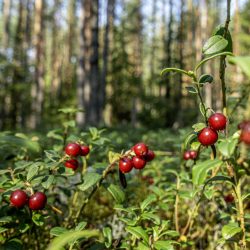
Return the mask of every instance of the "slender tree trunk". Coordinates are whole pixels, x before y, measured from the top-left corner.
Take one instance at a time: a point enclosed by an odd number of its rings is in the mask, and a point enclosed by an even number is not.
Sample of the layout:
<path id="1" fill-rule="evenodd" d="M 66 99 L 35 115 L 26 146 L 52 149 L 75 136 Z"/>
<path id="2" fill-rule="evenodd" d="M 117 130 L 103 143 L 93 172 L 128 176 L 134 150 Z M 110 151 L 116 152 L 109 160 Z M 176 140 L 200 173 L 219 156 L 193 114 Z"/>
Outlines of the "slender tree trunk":
<path id="1" fill-rule="evenodd" d="M 110 40 L 111 33 L 113 30 L 114 15 L 115 5 L 115 0 L 108 0 L 107 7 L 107 14 L 106 25 L 104 35 L 104 39 L 103 58 L 103 66 L 101 74 L 100 85 L 99 104 L 99 115 L 101 122 L 103 119 L 103 111 L 105 106 L 106 92 L 106 81 L 108 69 L 109 55 Z"/>
<path id="2" fill-rule="evenodd" d="M 153 90 L 153 85 L 155 77 L 155 58 L 156 40 L 156 14 L 157 8 L 156 10 L 158 0 L 153 0 L 152 17 L 152 36 L 151 45 L 150 58 L 149 71 L 150 69 L 149 87 L 149 94 L 154 95 Z"/>
<path id="3" fill-rule="evenodd" d="M 32 88 L 32 96 L 33 112 L 31 118 L 31 122 L 30 124 L 32 128 L 39 127 L 37 126 L 41 125 L 43 110 L 43 106 L 45 87 L 44 75 L 45 71 L 44 64 L 44 55 L 45 57 L 44 48 L 44 16 L 45 0 L 35 0 L 35 9 L 34 32 L 34 36 L 35 56 L 36 60 L 35 79 L 35 83 Z"/>

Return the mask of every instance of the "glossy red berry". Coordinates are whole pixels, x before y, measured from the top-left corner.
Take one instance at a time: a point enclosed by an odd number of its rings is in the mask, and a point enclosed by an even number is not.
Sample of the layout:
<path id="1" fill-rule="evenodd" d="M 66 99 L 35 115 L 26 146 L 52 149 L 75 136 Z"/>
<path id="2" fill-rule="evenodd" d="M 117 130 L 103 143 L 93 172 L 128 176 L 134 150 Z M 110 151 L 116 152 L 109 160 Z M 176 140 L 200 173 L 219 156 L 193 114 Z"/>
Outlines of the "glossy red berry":
<path id="1" fill-rule="evenodd" d="M 79 144 L 75 143 L 69 143 L 65 148 L 65 153 L 70 156 L 76 157 L 76 156 L 80 155 L 81 151 L 81 148 Z"/>
<path id="2" fill-rule="evenodd" d="M 144 160 L 144 159 L 137 156 L 134 156 L 132 159 L 134 168 L 138 169 L 142 169 L 144 168 L 146 164 L 146 160 Z"/>
<path id="3" fill-rule="evenodd" d="M 75 159 L 72 159 L 65 161 L 64 165 L 66 166 L 64 167 L 70 168 L 74 170 L 76 170 L 78 168 L 79 164 L 77 160 Z"/>
<path id="4" fill-rule="evenodd" d="M 246 143 L 244 144 L 250 145 L 250 121 L 246 121 L 245 120 L 244 125 L 240 126 L 242 127 L 240 137 L 240 141 Z"/>
<path id="5" fill-rule="evenodd" d="M 31 196 L 29 200 L 29 208 L 32 210 L 40 210 L 44 209 L 47 202 L 47 198 L 45 194 L 42 192 L 37 192 Z"/>
<path id="6" fill-rule="evenodd" d="M 213 145 L 217 141 L 218 137 L 218 136 L 217 132 L 214 129 L 207 127 L 203 129 L 202 129 L 198 135 L 198 139 L 201 144 L 205 146 Z"/>
<path id="7" fill-rule="evenodd" d="M 190 151 L 185 151 L 183 155 L 183 159 L 186 160 L 192 159 L 189 157 L 191 157 L 190 155 Z"/>
<path id="8" fill-rule="evenodd" d="M 191 150 L 189 151 L 190 155 L 190 159 L 191 159 L 195 160 L 197 157 L 197 151 L 193 150 Z"/>
<path id="9" fill-rule="evenodd" d="M 89 146 L 85 145 L 81 145 L 80 148 L 81 146 L 81 151 L 80 155 L 83 156 L 87 156 L 89 154 L 90 150 Z"/>
<path id="10" fill-rule="evenodd" d="M 127 157 L 123 157 L 125 158 L 120 159 L 119 164 L 119 168 L 122 173 L 127 173 L 131 171 L 133 167 L 133 163 L 131 159 Z"/>
<path id="11" fill-rule="evenodd" d="M 227 203 L 231 203 L 234 202 L 234 196 L 231 194 L 229 194 L 225 196 L 224 199 Z"/>
<path id="12" fill-rule="evenodd" d="M 152 161 L 155 157 L 155 155 L 154 151 L 150 150 L 148 150 L 148 151 L 144 158 L 146 158 L 144 159 L 148 162 Z"/>
<path id="13" fill-rule="evenodd" d="M 226 128 L 227 118 L 221 113 L 216 113 L 212 115 L 211 115 L 208 120 L 208 122 L 211 128 L 212 128 L 217 131 L 222 130 L 224 130 Z"/>
<path id="14" fill-rule="evenodd" d="M 10 199 L 11 205 L 12 205 L 18 208 L 23 208 L 28 202 L 28 195 L 22 190 L 19 189 L 14 191 L 11 194 Z"/>
<path id="15" fill-rule="evenodd" d="M 137 143 L 133 148 L 134 151 L 136 155 L 140 157 L 140 156 L 144 156 L 146 155 L 148 151 L 148 147 L 143 143 Z"/>

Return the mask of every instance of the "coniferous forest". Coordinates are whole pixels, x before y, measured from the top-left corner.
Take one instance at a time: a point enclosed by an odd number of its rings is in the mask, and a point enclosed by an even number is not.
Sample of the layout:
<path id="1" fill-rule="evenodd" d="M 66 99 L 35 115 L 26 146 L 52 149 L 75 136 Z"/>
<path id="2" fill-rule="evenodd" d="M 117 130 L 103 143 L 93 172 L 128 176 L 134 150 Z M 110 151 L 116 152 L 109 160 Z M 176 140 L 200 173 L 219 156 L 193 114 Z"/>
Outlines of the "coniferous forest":
<path id="1" fill-rule="evenodd" d="M 70 249 L 186 250 L 250 250 L 250 41 L 250 0 L 0 0 L 0 243 L 0 249 L 49 250 Z"/>

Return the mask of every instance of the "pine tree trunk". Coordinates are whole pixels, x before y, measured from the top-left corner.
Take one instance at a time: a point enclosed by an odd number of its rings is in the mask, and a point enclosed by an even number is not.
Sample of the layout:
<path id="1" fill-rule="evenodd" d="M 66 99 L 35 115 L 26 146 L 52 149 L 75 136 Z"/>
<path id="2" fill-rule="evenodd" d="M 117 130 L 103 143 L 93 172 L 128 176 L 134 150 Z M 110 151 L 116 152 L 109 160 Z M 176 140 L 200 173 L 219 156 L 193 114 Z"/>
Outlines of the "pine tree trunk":
<path id="1" fill-rule="evenodd" d="M 115 8 L 115 0 L 108 0 L 107 9 L 107 14 L 106 25 L 104 35 L 104 39 L 103 58 L 103 66 L 101 74 L 100 85 L 99 105 L 99 116 L 101 121 L 103 121 L 103 111 L 105 107 L 106 91 L 106 81 L 108 70 L 109 57 L 111 32 L 113 31 L 114 14 Z"/>
<path id="2" fill-rule="evenodd" d="M 45 89 L 44 72 L 45 71 L 44 66 L 44 55 L 45 57 L 44 50 L 44 16 L 45 0 L 35 0 L 35 9 L 34 32 L 34 36 L 35 56 L 36 60 L 35 79 L 35 83 L 32 87 L 32 94 L 31 92 L 32 98 L 33 112 L 31 118 L 31 122 L 30 124 L 33 129 L 41 125 L 43 110 L 44 93 Z"/>

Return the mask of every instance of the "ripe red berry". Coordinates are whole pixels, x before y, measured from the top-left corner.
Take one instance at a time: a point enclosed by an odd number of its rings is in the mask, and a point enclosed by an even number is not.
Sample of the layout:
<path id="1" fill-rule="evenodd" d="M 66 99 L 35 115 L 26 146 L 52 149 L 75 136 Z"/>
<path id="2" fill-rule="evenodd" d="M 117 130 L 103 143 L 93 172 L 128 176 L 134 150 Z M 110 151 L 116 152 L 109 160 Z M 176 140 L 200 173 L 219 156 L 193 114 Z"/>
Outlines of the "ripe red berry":
<path id="1" fill-rule="evenodd" d="M 150 185 L 154 184 L 154 178 L 153 177 L 149 177 L 148 180 L 148 184 Z"/>
<path id="2" fill-rule="evenodd" d="M 192 159 L 190 157 L 190 151 L 185 151 L 183 155 L 183 159 L 186 160 Z"/>
<path id="3" fill-rule="evenodd" d="M 65 153 L 70 156 L 76 157 L 76 156 L 80 155 L 81 151 L 81 148 L 79 144 L 75 143 L 69 143 L 65 148 Z"/>
<path id="4" fill-rule="evenodd" d="M 250 121 L 245 120 L 247 121 L 242 121 L 242 122 L 238 124 L 238 129 L 241 129 L 242 130 L 246 127 L 250 125 Z"/>
<path id="5" fill-rule="evenodd" d="M 136 155 L 140 157 L 140 156 L 144 156 L 146 155 L 148 151 L 148 147 L 143 143 L 137 143 L 133 148 L 134 151 Z"/>
<path id="6" fill-rule="evenodd" d="M 64 167 L 70 168 L 74 170 L 76 170 L 78 168 L 79 164 L 77 160 L 75 159 L 72 159 L 65 161 L 64 165 L 66 166 Z"/>
<path id="7" fill-rule="evenodd" d="M 148 151 L 144 158 L 146 158 L 144 159 L 148 162 L 152 161 L 155 157 L 155 155 L 154 151 L 150 150 L 148 150 Z"/>
<path id="8" fill-rule="evenodd" d="M 120 159 L 119 164 L 119 168 L 122 173 L 127 173 L 131 171 L 133 167 L 133 163 L 131 159 L 127 157 L 123 157 L 125 158 Z"/>
<path id="9" fill-rule="evenodd" d="M 207 127 L 203 129 L 202 129 L 198 135 L 198 139 L 201 144 L 205 146 L 213 145 L 217 140 L 218 139 L 218 135 L 216 131 L 214 129 Z"/>
<path id="10" fill-rule="evenodd" d="M 220 130 L 224 130 L 226 126 L 227 120 L 227 118 L 221 113 L 216 113 L 212 115 L 211 115 L 208 120 L 208 122 L 211 128 L 213 128 L 213 129 L 218 131 Z"/>
<path id="11" fill-rule="evenodd" d="M 134 156 L 132 159 L 134 168 L 138 169 L 142 169 L 144 168 L 146 164 L 146 160 L 143 159 L 137 156 Z"/>
<path id="12" fill-rule="evenodd" d="M 240 137 L 240 141 L 246 143 L 244 144 L 250 145 L 250 121 L 245 121 L 243 125 L 242 123 L 242 129 Z"/>
<path id="13" fill-rule="evenodd" d="M 197 151 L 193 150 L 191 150 L 189 151 L 190 155 L 190 159 L 191 159 L 195 160 L 197 157 Z"/>
<path id="14" fill-rule="evenodd" d="M 14 191 L 11 194 L 10 199 L 11 205 L 12 205 L 18 208 L 23 208 L 28 202 L 28 195 L 22 190 L 19 189 Z"/>
<path id="15" fill-rule="evenodd" d="M 45 194 L 42 192 L 37 192 L 31 196 L 29 200 L 29 208 L 32 210 L 40 210 L 44 209 L 45 206 L 47 202 L 47 198 Z"/>
<path id="16" fill-rule="evenodd" d="M 80 148 L 81 146 L 81 151 L 80 155 L 83 156 L 87 156 L 89 154 L 90 150 L 89 146 L 85 145 L 81 145 Z"/>
<path id="17" fill-rule="evenodd" d="M 231 194 L 229 194 L 225 196 L 224 199 L 227 203 L 232 203 L 234 200 L 234 196 Z"/>

